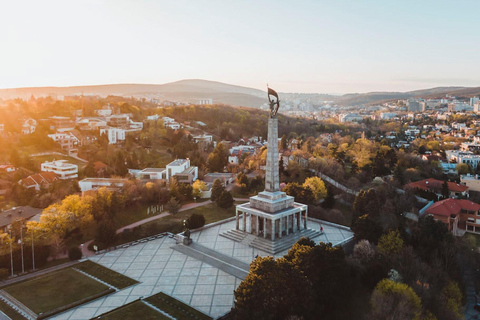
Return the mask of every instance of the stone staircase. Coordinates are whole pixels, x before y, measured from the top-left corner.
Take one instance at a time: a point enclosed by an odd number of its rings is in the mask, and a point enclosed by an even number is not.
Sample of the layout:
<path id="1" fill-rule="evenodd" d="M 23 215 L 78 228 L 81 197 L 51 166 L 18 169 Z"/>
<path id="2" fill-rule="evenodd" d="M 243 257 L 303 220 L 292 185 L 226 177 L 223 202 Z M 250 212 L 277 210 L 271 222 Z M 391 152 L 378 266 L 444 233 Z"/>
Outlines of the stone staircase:
<path id="1" fill-rule="evenodd" d="M 246 237 L 246 236 L 250 234 L 235 229 L 231 229 L 221 234 L 220 235 L 231 240 L 238 242 L 243 242 L 243 241 Z"/>
<path id="2" fill-rule="evenodd" d="M 244 231 L 234 230 L 228 230 L 220 235 L 229 239 L 257 249 L 268 253 L 274 255 L 286 250 L 290 249 L 300 238 L 305 237 L 314 238 L 321 235 L 319 231 L 311 229 L 304 229 L 288 235 L 281 238 L 278 238 L 273 241 L 267 237 L 267 239 L 243 232 Z"/>
<path id="3" fill-rule="evenodd" d="M 36 314 L 24 305 L 19 301 L 3 290 L 0 290 L 0 299 L 3 301 L 22 316 L 26 319 L 31 320 L 37 319 L 37 314 Z"/>

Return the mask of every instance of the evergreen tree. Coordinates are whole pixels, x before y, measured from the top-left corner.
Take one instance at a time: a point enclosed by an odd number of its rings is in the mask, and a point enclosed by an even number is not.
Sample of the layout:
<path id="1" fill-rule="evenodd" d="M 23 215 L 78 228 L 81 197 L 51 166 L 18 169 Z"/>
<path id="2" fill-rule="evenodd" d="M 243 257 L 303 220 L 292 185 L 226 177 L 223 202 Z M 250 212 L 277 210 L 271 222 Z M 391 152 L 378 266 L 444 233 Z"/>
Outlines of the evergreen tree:
<path id="1" fill-rule="evenodd" d="M 334 207 L 335 203 L 334 193 L 333 188 L 332 186 L 327 186 L 327 195 L 322 205 L 323 208 L 330 209 Z"/>
<path id="2" fill-rule="evenodd" d="M 448 199 L 449 197 L 449 190 L 447 181 L 446 179 L 442 185 L 442 189 L 441 192 L 442 196 L 444 199 Z"/>
<path id="3" fill-rule="evenodd" d="M 217 201 L 217 205 L 222 208 L 226 209 L 231 207 L 233 205 L 234 201 L 234 200 L 230 192 L 225 190 L 223 190 L 219 197 Z"/>
<path id="4" fill-rule="evenodd" d="M 213 184 L 211 191 L 211 198 L 210 198 L 212 202 L 216 202 L 221 194 L 224 190 L 225 189 L 223 185 L 219 179 L 216 179 Z"/>

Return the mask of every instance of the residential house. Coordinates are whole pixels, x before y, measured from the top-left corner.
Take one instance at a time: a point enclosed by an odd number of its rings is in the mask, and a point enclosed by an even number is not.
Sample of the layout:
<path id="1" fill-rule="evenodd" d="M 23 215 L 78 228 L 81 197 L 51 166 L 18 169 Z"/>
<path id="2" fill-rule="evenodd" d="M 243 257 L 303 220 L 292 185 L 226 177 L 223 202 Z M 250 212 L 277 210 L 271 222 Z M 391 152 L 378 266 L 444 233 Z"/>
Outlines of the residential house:
<path id="1" fill-rule="evenodd" d="M 190 165 L 190 159 L 177 159 L 168 164 L 165 168 L 146 168 L 142 170 L 133 169 L 129 169 L 129 173 L 139 179 L 163 180 L 168 181 L 173 177 L 175 177 L 179 183 L 191 183 L 198 179 L 198 167 Z"/>
<path id="2" fill-rule="evenodd" d="M 28 189 L 33 188 L 36 190 L 34 191 L 40 191 L 41 188 L 47 188 L 55 181 L 59 180 L 59 178 L 57 174 L 53 172 L 41 172 L 43 173 L 34 174 L 27 177 L 19 181 L 18 183 L 24 187 Z"/>
<path id="3" fill-rule="evenodd" d="M 67 160 L 56 160 L 49 162 L 47 161 L 41 164 L 41 171 L 46 172 L 53 172 L 58 175 L 58 178 L 62 180 L 73 179 L 78 178 L 78 166 L 74 164 L 68 163 L 67 164 Z"/>
<path id="4" fill-rule="evenodd" d="M 442 195 L 442 189 L 444 182 L 436 179 L 431 178 L 427 179 L 410 183 L 404 186 L 404 188 L 408 188 L 419 189 L 426 191 L 432 192 L 436 194 L 439 199 Z M 468 191 L 469 187 L 464 185 L 451 182 L 447 182 L 448 187 L 449 191 L 449 197 L 452 198 L 464 197 L 468 197 L 469 195 Z"/>
<path id="5" fill-rule="evenodd" d="M 0 173 L 3 172 L 8 173 L 15 172 L 16 170 L 16 169 L 13 165 L 9 164 L 4 164 L 6 165 L 0 165 Z"/>
<path id="6" fill-rule="evenodd" d="M 37 124 L 37 121 L 34 119 L 30 118 L 30 119 L 25 120 L 23 124 L 22 125 L 22 133 L 25 134 L 30 134 L 34 132 L 36 128 Z"/>
<path id="7" fill-rule="evenodd" d="M 86 192 L 93 190 L 96 190 L 103 187 L 107 188 L 109 190 L 116 191 L 120 190 L 124 186 L 128 179 L 108 178 L 86 178 L 78 182 L 82 193 L 82 195 Z"/>
<path id="8" fill-rule="evenodd" d="M 34 217 L 42 213 L 42 209 L 34 208 L 27 206 L 21 206 L 19 207 L 15 207 L 6 211 L 0 212 L 0 230 L 3 232 L 7 232 L 9 228 L 12 223 L 19 220 L 26 221 L 30 220 Z"/>
<path id="9" fill-rule="evenodd" d="M 450 198 L 434 203 L 424 211 L 424 214 L 433 216 L 434 219 L 443 222 L 448 226 L 448 230 L 452 232 L 455 235 L 461 235 L 465 232 L 480 233 L 480 205 L 469 200 L 461 199 L 452 199 Z"/>
<path id="10" fill-rule="evenodd" d="M 472 191 L 480 192 L 480 178 L 478 174 L 472 175 L 468 174 L 466 175 L 461 175 L 460 178 L 460 182 L 461 184 L 466 186 Z"/>

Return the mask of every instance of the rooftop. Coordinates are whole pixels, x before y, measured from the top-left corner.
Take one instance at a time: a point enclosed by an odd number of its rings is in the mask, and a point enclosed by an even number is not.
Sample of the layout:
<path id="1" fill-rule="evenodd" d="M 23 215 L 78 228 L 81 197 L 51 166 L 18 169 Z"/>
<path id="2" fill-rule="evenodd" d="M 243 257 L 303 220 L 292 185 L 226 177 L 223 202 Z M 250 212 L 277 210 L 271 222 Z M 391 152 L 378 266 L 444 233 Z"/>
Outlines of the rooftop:
<path id="1" fill-rule="evenodd" d="M 148 172 L 163 172 L 167 169 L 163 168 L 146 168 L 140 171 L 141 172 L 143 173 Z"/>
<path id="2" fill-rule="evenodd" d="M 19 207 L 16 207 L 5 211 L 0 213 L 0 227 L 4 227 L 9 225 L 13 222 L 20 219 L 24 219 L 28 220 L 34 216 L 42 212 L 42 209 L 35 208 L 28 206 L 23 206 Z"/>
<path id="3" fill-rule="evenodd" d="M 406 187 L 417 188 L 429 191 L 441 191 L 444 182 L 436 179 L 430 178 L 431 179 L 427 179 L 411 183 L 406 185 Z M 464 192 L 468 190 L 469 189 L 467 186 L 459 184 L 452 182 L 447 182 L 448 187 L 449 191 L 460 192 Z"/>
<path id="4" fill-rule="evenodd" d="M 173 161 L 166 166 L 179 166 L 186 163 L 186 162 L 190 160 L 187 159 L 177 159 Z"/>
<path id="5" fill-rule="evenodd" d="M 458 214 L 462 211 L 460 210 L 476 211 L 480 210 L 480 204 L 475 203 L 471 201 L 462 199 L 453 199 L 449 198 L 451 199 L 446 199 L 435 203 L 424 212 L 427 214 L 432 214 L 444 216 L 449 216 L 452 214 Z"/>

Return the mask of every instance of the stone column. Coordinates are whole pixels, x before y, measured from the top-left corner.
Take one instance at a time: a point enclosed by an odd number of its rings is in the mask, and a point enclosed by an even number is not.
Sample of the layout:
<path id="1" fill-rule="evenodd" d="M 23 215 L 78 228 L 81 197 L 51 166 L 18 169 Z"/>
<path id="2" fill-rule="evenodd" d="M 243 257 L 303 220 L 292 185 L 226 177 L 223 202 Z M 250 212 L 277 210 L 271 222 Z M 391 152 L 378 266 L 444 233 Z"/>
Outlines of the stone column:
<path id="1" fill-rule="evenodd" d="M 279 238 L 282 238 L 283 224 L 283 217 L 280 217 L 279 220 L 279 229 L 278 234 L 279 232 Z"/>
<path id="2" fill-rule="evenodd" d="M 265 187 L 265 191 L 273 192 L 280 191 L 279 184 L 279 162 L 278 139 L 278 121 L 276 117 L 268 119 L 268 138 L 267 151 L 266 168 Z"/>
<path id="3" fill-rule="evenodd" d="M 236 213 L 236 230 L 239 230 L 239 212 L 237 208 Z"/>
<path id="4" fill-rule="evenodd" d="M 256 235 L 259 236 L 259 217 L 260 216 L 256 215 Z"/>
<path id="5" fill-rule="evenodd" d="M 276 220 L 272 220 L 274 219 L 270 220 L 272 221 L 272 226 L 271 230 L 272 228 L 272 232 L 271 239 L 272 241 L 275 240 L 275 228 Z"/>
<path id="6" fill-rule="evenodd" d="M 308 212 L 309 211 L 305 210 L 305 229 L 307 229 L 307 224 Z"/>
<path id="7" fill-rule="evenodd" d="M 297 220 L 296 213 L 293 213 L 293 217 L 292 230 L 293 233 L 296 233 L 297 229 Z"/>
<path id="8" fill-rule="evenodd" d="M 267 234 L 267 220 L 266 218 L 262 218 L 264 219 L 263 230 L 263 236 L 266 240 Z"/>
<path id="9" fill-rule="evenodd" d="M 246 218 L 246 212 L 243 212 L 243 230 L 244 232 L 248 231 L 246 229 L 246 221 L 247 223 Z"/>
<path id="10" fill-rule="evenodd" d="M 290 226 L 288 222 L 290 222 L 288 220 L 290 220 L 289 217 L 291 216 L 287 216 L 285 217 L 286 219 L 287 217 L 287 229 L 285 233 L 287 234 L 288 237 L 288 234 L 290 230 L 289 231 L 290 227 Z"/>

